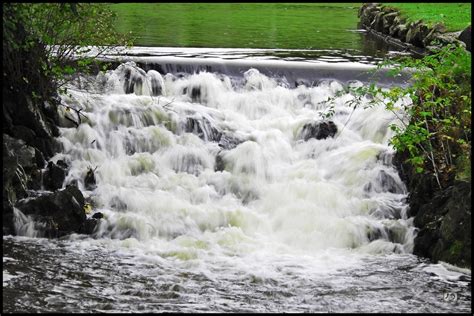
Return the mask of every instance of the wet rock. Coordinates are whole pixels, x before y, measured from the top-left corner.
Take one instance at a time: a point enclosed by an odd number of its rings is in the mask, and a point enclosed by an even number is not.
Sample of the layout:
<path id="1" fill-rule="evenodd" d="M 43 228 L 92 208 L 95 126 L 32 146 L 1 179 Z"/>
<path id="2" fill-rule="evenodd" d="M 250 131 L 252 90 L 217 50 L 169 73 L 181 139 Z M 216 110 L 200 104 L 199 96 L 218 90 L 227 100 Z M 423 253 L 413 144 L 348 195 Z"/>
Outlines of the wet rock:
<path id="1" fill-rule="evenodd" d="M 96 181 L 94 171 L 92 168 L 89 168 L 85 177 L 84 182 L 85 188 L 88 190 L 94 190 L 96 187 Z"/>
<path id="2" fill-rule="evenodd" d="M 162 92 L 163 88 L 161 83 L 156 76 L 151 76 L 150 82 L 151 84 L 151 90 L 152 96 L 158 96 L 162 94 Z"/>
<path id="3" fill-rule="evenodd" d="M 423 40 L 423 43 L 425 47 L 428 47 L 437 37 L 438 36 L 446 31 L 446 30 L 445 26 L 441 23 L 437 23 L 431 28 L 426 36 Z"/>
<path id="4" fill-rule="evenodd" d="M 387 234 L 382 227 L 367 227 L 367 237 L 370 243 L 371 242 L 380 239 L 386 239 Z"/>
<path id="5" fill-rule="evenodd" d="M 143 82 L 146 75 L 143 69 L 136 67 L 136 65 L 133 61 L 129 63 L 123 64 L 118 67 L 116 71 L 120 72 L 123 80 L 123 89 L 126 94 L 134 93 L 138 95 L 142 95 Z"/>
<path id="6" fill-rule="evenodd" d="M 315 138 L 319 140 L 324 139 L 328 137 L 333 137 L 337 131 L 337 127 L 334 122 L 330 121 L 325 121 L 321 122 L 316 122 L 308 123 L 304 125 L 301 133 L 299 138 L 303 138 L 306 141 L 311 138 Z"/>
<path id="7" fill-rule="evenodd" d="M 225 164 L 224 160 L 222 156 L 222 152 L 220 152 L 216 155 L 215 164 L 214 170 L 217 171 L 224 171 L 225 169 Z"/>
<path id="8" fill-rule="evenodd" d="M 11 128 L 11 129 L 13 137 L 19 139 L 23 140 L 26 144 L 31 144 L 37 136 L 35 132 L 29 128 L 26 127 L 22 125 L 16 125 Z"/>
<path id="9" fill-rule="evenodd" d="M 422 21 L 418 21 L 413 24 L 410 27 L 406 35 L 405 41 L 418 47 L 425 47 L 425 45 L 423 41 L 428 34 L 429 32 L 428 27 L 421 22 Z"/>
<path id="10" fill-rule="evenodd" d="M 458 181 L 452 186 L 437 193 L 430 202 L 421 206 L 419 211 L 413 223 L 420 229 L 415 241 L 414 254 L 430 258 L 435 262 L 439 260 L 470 268 L 471 264 L 471 186 L 469 182 Z"/>
<path id="11" fill-rule="evenodd" d="M 126 211 L 127 209 L 127 203 L 123 202 L 118 196 L 114 196 L 110 201 L 110 207 L 117 211 Z"/>
<path id="12" fill-rule="evenodd" d="M 30 172 L 29 177 L 27 184 L 27 188 L 33 190 L 41 190 L 42 188 L 42 184 L 43 178 L 42 171 L 39 169 L 35 169 Z M 30 194 L 32 193 L 30 192 L 29 192 Z"/>
<path id="13" fill-rule="evenodd" d="M 392 164 L 393 159 L 394 155 L 394 152 L 390 152 L 386 150 L 381 150 L 376 156 L 376 160 L 386 166 L 391 166 Z"/>
<path id="14" fill-rule="evenodd" d="M 444 207 L 446 214 L 443 219 L 440 226 L 440 240 L 433 250 L 433 259 L 459 264 L 470 267 L 471 263 L 471 237 L 472 233 L 471 228 L 471 184 L 468 182 L 463 182 L 459 181 L 453 186 L 451 198 L 447 202 Z"/>
<path id="15" fill-rule="evenodd" d="M 46 161 L 42 152 L 35 148 L 35 156 L 36 164 L 39 169 L 41 169 L 46 165 Z"/>
<path id="16" fill-rule="evenodd" d="M 295 81 L 295 87 L 301 86 L 310 87 L 312 86 L 312 84 L 309 80 L 305 79 L 298 79 L 296 80 Z"/>
<path id="17" fill-rule="evenodd" d="M 470 24 L 467 28 L 462 31 L 458 38 L 458 39 L 466 44 L 466 49 L 469 51 L 471 51 L 471 43 L 472 39 L 471 30 L 471 26 Z"/>
<path id="18" fill-rule="evenodd" d="M 380 6 L 375 4 L 369 4 L 365 6 L 367 4 L 364 4 L 359 12 L 360 19 L 360 23 L 364 26 L 365 26 L 369 27 L 372 23 L 374 20 L 375 16 L 380 10 Z"/>
<path id="19" fill-rule="evenodd" d="M 408 32 L 409 27 L 405 24 L 400 24 L 395 34 L 394 35 L 398 38 L 402 40 L 405 40 Z"/>
<path id="20" fill-rule="evenodd" d="M 188 117 L 185 124 L 184 128 L 185 132 L 189 132 L 196 135 L 205 141 L 212 141 L 219 142 L 222 136 L 222 134 L 217 128 L 213 126 L 209 120 L 203 117 L 203 118 Z"/>
<path id="21" fill-rule="evenodd" d="M 240 144 L 244 142 L 246 140 L 238 138 L 234 136 L 232 136 L 227 133 L 222 133 L 222 135 L 218 143 L 218 146 L 226 150 L 230 150 L 236 147 Z"/>
<path id="22" fill-rule="evenodd" d="M 370 26 L 373 29 L 379 32 L 382 32 L 383 30 L 383 17 L 385 13 L 381 11 L 376 14 L 374 19 Z"/>
<path id="23" fill-rule="evenodd" d="M 100 219 L 104 217 L 103 213 L 99 212 L 97 212 L 93 214 L 92 217 L 94 219 Z"/>
<path id="24" fill-rule="evenodd" d="M 90 235 L 94 233 L 99 223 L 99 219 L 93 218 L 89 218 L 84 222 L 83 229 L 82 227 L 81 233 L 85 234 Z"/>
<path id="25" fill-rule="evenodd" d="M 126 69 L 124 72 L 124 80 L 123 89 L 125 93 L 126 94 L 130 94 L 134 92 L 134 85 L 131 79 L 131 69 Z"/>
<path id="26" fill-rule="evenodd" d="M 383 25 L 382 29 L 382 33 L 387 34 L 389 34 L 390 27 L 393 25 L 395 19 L 398 15 L 400 13 L 396 12 L 390 12 L 392 13 L 385 14 L 382 19 L 382 23 Z"/>
<path id="27" fill-rule="evenodd" d="M 198 86 L 193 86 L 191 90 L 191 98 L 192 102 L 199 102 L 201 99 L 201 88 Z"/>
<path id="28" fill-rule="evenodd" d="M 190 174 L 199 175 L 207 166 L 207 162 L 199 155 L 195 153 L 185 153 L 180 157 L 176 159 L 178 160 L 172 162 L 172 169 L 177 172 L 185 172 Z"/>
<path id="29" fill-rule="evenodd" d="M 57 228 L 57 235 L 60 237 L 72 233 L 80 233 L 86 219 L 86 215 L 84 211 L 84 198 L 80 190 L 76 186 L 68 185 L 65 189 L 48 194 L 45 194 L 36 198 L 23 199 L 17 202 L 15 206 L 25 215 L 31 215 L 34 220 L 40 222 L 53 222 Z"/>
<path id="30" fill-rule="evenodd" d="M 456 33 L 444 33 L 436 36 L 434 40 L 438 42 L 439 44 L 443 45 L 454 44 L 458 44 L 459 42 L 456 37 L 457 37 Z"/>
<path id="31" fill-rule="evenodd" d="M 3 134 L 3 200 L 11 204 L 15 203 L 16 200 L 27 197 L 27 185 L 30 180 L 29 174 L 33 171 L 37 169 L 36 158 L 36 152 L 34 148 L 25 144 L 23 140 L 13 138 L 6 134 Z"/>
<path id="32" fill-rule="evenodd" d="M 14 218 L 13 211 L 13 207 L 4 197 L 3 201 L 2 222 L 3 235 L 13 235 L 15 234 L 14 223 L 13 225 Z"/>
<path id="33" fill-rule="evenodd" d="M 34 148 L 28 145 L 22 140 L 13 138 L 6 134 L 3 134 L 3 142 L 4 158 L 7 157 L 7 159 L 14 161 L 24 169 L 26 170 L 30 170 L 37 167 L 36 162 L 36 153 Z"/>
<path id="34" fill-rule="evenodd" d="M 50 161 L 47 166 L 47 169 L 44 174 L 43 179 L 43 184 L 45 189 L 53 191 L 60 189 L 62 186 L 67 173 L 68 166 L 64 161 L 60 160 L 56 164 Z"/>
<path id="35" fill-rule="evenodd" d="M 377 185 L 376 187 L 376 191 L 381 189 L 381 192 L 388 192 L 392 193 L 401 194 L 405 192 L 404 188 L 401 183 L 398 182 L 394 177 L 383 170 L 381 170 L 377 176 L 376 181 Z"/>
<path id="36" fill-rule="evenodd" d="M 110 201 L 110 207 L 117 211 L 123 211 L 127 210 L 128 207 L 126 203 L 122 201 L 120 197 L 118 196 L 114 196 Z"/>

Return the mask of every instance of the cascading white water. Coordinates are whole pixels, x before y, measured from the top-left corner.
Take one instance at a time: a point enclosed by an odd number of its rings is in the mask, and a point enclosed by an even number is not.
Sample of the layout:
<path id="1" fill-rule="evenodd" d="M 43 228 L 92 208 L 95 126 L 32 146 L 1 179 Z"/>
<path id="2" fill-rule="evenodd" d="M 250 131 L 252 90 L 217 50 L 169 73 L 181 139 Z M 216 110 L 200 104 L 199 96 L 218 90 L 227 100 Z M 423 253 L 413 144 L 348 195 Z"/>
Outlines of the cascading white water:
<path id="1" fill-rule="evenodd" d="M 267 253 L 316 255 L 324 251 L 349 251 L 359 253 L 411 253 L 414 229 L 406 214 L 406 189 L 390 161 L 394 150 L 387 144 L 392 134 L 389 124 L 400 124 L 394 114 L 380 107 L 353 109 L 348 102 L 355 97 L 348 93 L 336 96 L 344 87 L 336 81 L 324 81 L 315 87 L 300 86 L 292 88 L 282 80 L 276 81 L 251 68 L 240 78 L 205 72 L 177 77 L 173 74 L 161 75 L 152 69 L 147 73 L 130 62 L 121 65 L 114 71 L 99 74 L 86 89 L 70 88 L 69 95 L 62 96 L 63 103 L 77 109 L 81 108 L 86 117 L 78 128 L 62 128 L 60 141 L 65 149 L 52 160 L 64 159 L 72 166 L 65 183 L 77 180 L 79 187 L 91 200 L 95 210 L 105 215 L 94 235 L 100 239 L 109 238 L 127 245 L 156 250 L 162 255 L 183 258 L 194 258 L 250 254 L 257 250 Z M 328 109 L 328 97 L 334 97 L 335 115 L 331 118 L 338 130 L 334 137 L 303 140 L 301 134 L 304 124 L 323 120 L 321 114 Z M 97 188 L 87 192 L 83 180 L 89 167 L 96 168 Z"/>
<path id="2" fill-rule="evenodd" d="M 59 140 L 63 148 L 52 160 L 65 160 L 71 168 L 63 184 L 76 182 L 94 211 L 105 214 L 93 236 L 75 234 L 59 239 L 42 239 L 44 227 L 14 209 L 16 236 L 4 236 L 4 311 L 61 312 L 194 312 L 198 311 L 263 312 L 299 311 L 312 312 L 427 312 L 450 311 L 470 312 L 470 271 L 453 271 L 452 267 L 420 263 L 421 259 L 411 254 L 415 229 L 407 217 L 406 190 L 392 164 L 393 149 L 387 144 L 393 133 L 389 124 L 402 124 L 394 114 L 379 106 L 366 108 L 367 98 L 355 110 L 349 105 L 353 97 L 345 88 L 346 84 L 359 85 L 363 82 L 322 81 L 315 85 L 294 87 L 295 81 L 283 76 L 269 77 L 256 69 L 248 69 L 240 75 L 202 72 L 191 74 L 146 72 L 132 63 L 125 63 L 112 71 L 76 81 L 61 98 L 63 103 L 84 113 L 78 127 L 65 117 L 78 121 L 75 111 L 60 107 L 63 126 Z M 87 190 L 84 180 L 89 169 L 95 170 L 96 188 Z M 334 103 L 334 117 L 323 120 L 330 107 L 329 97 Z"/>

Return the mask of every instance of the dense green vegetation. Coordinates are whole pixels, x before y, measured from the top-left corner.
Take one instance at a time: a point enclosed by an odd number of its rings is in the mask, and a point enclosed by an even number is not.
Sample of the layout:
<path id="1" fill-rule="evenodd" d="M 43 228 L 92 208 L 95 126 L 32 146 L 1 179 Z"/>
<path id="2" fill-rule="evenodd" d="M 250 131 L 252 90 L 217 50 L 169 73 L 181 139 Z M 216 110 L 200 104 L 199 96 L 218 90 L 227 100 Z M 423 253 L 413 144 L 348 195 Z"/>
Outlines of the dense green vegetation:
<path id="1" fill-rule="evenodd" d="M 239 48 L 332 49 L 360 49 L 363 35 L 349 31 L 357 29 L 357 13 L 360 3 L 120 3 L 110 4 L 110 8 L 117 13 L 117 29 L 123 33 L 131 31 L 137 36 L 136 45 L 143 46 L 182 47 L 222 47 Z"/>
<path id="2" fill-rule="evenodd" d="M 352 88 L 352 92 L 359 98 L 363 96 L 369 97 L 371 106 L 382 104 L 389 110 L 399 116 L 398 111 L 397 100 L 406 96 L 411 98 L 413 104 L 402 106 L 402 110 L 409 115 L 410 121 L 408 125 L 400 116 L 400 122 L 391 126 L 396 135 L 391 139 L 391 143 L 399 152 L 406 153 L 407 159 L 417 173 L 429 173 L 434 175 L 440 189 L 451 185 L 455 179 L 462 180 L 470 180 L 471 176 L 470 162 L 471 158 L 471 54 L 461 47 L 449 45 L 442 48 L 437 52 L 421 59 L 405 58 L 387 61 L 379 66 L 390 65 L 394 67 L 393 76 L 408 67 L 415 69 L 410 86 L 405 88 L 397 87 L 386 90 L 379 88 L 374 84 L 367 87 Z"/>
<path id="3" fill-rule="evenodd" d="M 399 9 L 403 16 L 407 17 L 408 21 L 416 21 L 421 19 L 430 26 L 437 23 L 443 23 L 449 32 L 462 30 L 471 24 L 471 3 L 410 3 L 384 3 L 385 5 Z"/>
<path id="4" fill-rule="evenodd" d="M 38 72 L 50 80 L 36 80 L 34 84 L 38 89 L 32 92 L 34 96 L 45 95 L 42 86 L 50 85 L 54 82 L 58 88 L 62 86 L 70 76 L 86 69 L 94 60 L 99 55 L 116 46 L 130 44 L 128 37 L 115 31 L 114 24 L 115 15 L 105 4 L 77 4 L 43 3 L 38 4 L 24 3 L 9 4 L 3 4 L 3 19 L 3 62 L 5 67 L 4 76 L 9 75 L 8 81 L 14 86 L 31 83 L 34 78 L 38 79 Z M 92 52 L 90 45 L 98 46 L 91 57 L 80 57 L 81 54 Z M 76 63 L 71 63 L 72 57 L 76 58 Z"/>

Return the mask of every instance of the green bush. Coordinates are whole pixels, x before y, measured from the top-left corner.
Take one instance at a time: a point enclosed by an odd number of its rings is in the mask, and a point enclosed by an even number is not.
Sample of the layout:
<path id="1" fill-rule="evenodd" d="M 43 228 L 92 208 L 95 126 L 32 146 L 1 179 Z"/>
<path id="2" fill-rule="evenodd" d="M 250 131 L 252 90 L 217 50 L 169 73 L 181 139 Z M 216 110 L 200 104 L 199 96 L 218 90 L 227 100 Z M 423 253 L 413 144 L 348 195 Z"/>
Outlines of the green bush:
<path id="1" fill-rule="evenodd" d="M 28 63 L 33 66 L 40 67 L 39 71 L 48 78 L 55 82 L 58 88 L 64 85 L 72 75 L 85 70 L 97 57 L 118 46 L 128 46 L 132 44 L 129 37 L 116 32 L 114 28 L 115 15 L 106 4 L 88 3 L 4 3 L 3 8 L 3 47 L 5 53 L 3 59 L 5 65 L 11 65 L 8 72 L 28 83 Z M 91 45 L 95 46 L 94 55 L 88 57 L 80 56 L 91 51 Z M 72 62 L 73 56 L 77 61 Z"/>
<path id="2" fill-rule="evenodd" d="M 360 100 L 362 96 L 367 96 L 371 99 L 370 106 L 382 105 L 400 118 L 401 124 L 392 124 L 391 129 L 396 133 L 390 142 L 397 151 L 407 153 L 407 162 L 411 164 L 417 173 L 429 172 L 434 174 L 440 188 L 444 188 L 452 183 L 454 179 L 470 179 L 471 141 L 471 54 L 461 47 L 453 45 L 447 45 L 431 55 L 418 59 L 406 57 L 395 60 L 388 60 L 378 66 L 392 66 L 391 75 L 396 75 L 408 67 L 414 70 L 410 83 L 406 88 L 395 87 L 389 90 L 378 88 L 375 83 L 368 86 L 347 89 L 356 96 L 356 101 Z M 409 116 L 410 120 L 408 124 L 401 119 L 394 108 L 396 101 L 405 96 L 410 96 L 413 105 L 403 106 L 402 110 Z"/>

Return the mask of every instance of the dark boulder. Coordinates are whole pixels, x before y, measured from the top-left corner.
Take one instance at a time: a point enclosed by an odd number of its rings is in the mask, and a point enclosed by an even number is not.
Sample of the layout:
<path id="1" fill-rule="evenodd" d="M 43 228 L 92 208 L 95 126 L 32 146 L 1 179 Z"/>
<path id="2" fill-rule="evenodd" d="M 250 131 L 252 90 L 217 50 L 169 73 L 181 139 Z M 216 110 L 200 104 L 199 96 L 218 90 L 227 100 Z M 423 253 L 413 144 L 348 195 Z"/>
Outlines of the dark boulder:
<path id="1" fill-rule="evenodd" d="M 29 174 L 33 171 L 37 169 L 36 160 L 36 152 L 34 148 L 25 144 L 22 140 L 13 138 L 6 134 L 3 134 L 3 200 L 11 204 L 15 203 L 16 200 L 27 197 L 27 185 L 30 179 Z"/>
<path id="2" fill-rule="evenodd" d="M 390 32 L 390 28 L 394 23 L 395 19 L 398 15 L 400 13 L 396 12 L 390 12 L 392 13 L 385 14 L 382 19 L 382 33 L 387 34 L 391 33 Z"/>
<path id="3" fill-rule="evenodd" d="M 375 16 L 380 10 L 380 6 L 374 5 L 376 4 L 370 4 L 364 7 L 365 3 L 359 12 L 360 20 L 360 22 L 362 26 L 370 27 L 370 26 L 374 20 Z"/>
<path id="4" fill-rule="evenodd" d="M 322 122 L 316 122 L 308 123 L 304 125 L 299 138 L 303 138 L 306 141 L 311 138 L 315 138 L 319 140 L 324 139 L 328 137 L 333 137 L 337 132 L 337 127 L 334 122 L 330 121 L 324 121 Z"/>
<path id="5" fill-rule="evenodd" d="M 93 214 L 92 217 L 94 219 L 100 219 L 104 217 L 103 213 L 99 212 L 97 212 Z"/>
<path id="6" fill-rule="evenodd" d="M 472 39 L 471 34 L 471 26 L 470 24 L 467 28 L 462 31 L 458 38 L 458 39 L 466 44 L 466 49 L 469 51 L 471 51 L 471 43 Z"/>
<path id="7" fill-rule="evenodd" d="M 375 17 L 370 26 L 373 29 L 379 32 L 382 32 L 383 30 L 383 17 L 386 13 L 382 11 L 379 11 L 375 16 Z"/>
<path id="8" fill-rule="evenodd" d="M 25 170 L 29 170 L 37 168 L 36 161 L 36 153 L 34 148 L 27 145 L 23 140 L 13 138 L 6 134 L 3 134 L 3 156 L 9 160 L 15 161 L 19 165 Z"/>
<path id="9" fill-rule="evenodd" d="M 32 144 L 35 139 L 37 136 L 35 132 L 29 128 L 22 125 L 14 125 L 16 126 L 12 126 L 11 130 L 12 132 L 12 136 L 15 138 L 23 140 L 26 144 Z"/>
<path id="10" fill-rule="evenodd" d="M 415 46 L 423 48 L 425 47 L 425 39 L 429 33 L 429 30 L 427 26 L 420 21 L 417 21 L 417 22 L 411 25 L 406 35 L 406 39 L 405 40 L 406 42 L 414 45 Z"/>
<path id="11" fill-rule="evenodd" d="M 76 186 L 68 185 L 65 189 L 48 194 L 45 194 L 36 198 L 26 199 L 18 201 L 15 206 L 25 215 L 30 215 L 36 222 L 52 222 L 57 232 L 57 236 L 60 237 L 72 233 L 81 233 L 83 229 L 86 219 L 86 215 L 84 211 L 84 198 L 81 192 Z"/>
<path id="12" fill-rule="evenodd" d="M 60 160 L 55 164 L 50 161 L 47 166 L 47 169 L 44 174 L 43 179 L 43 184 L 45 189 L 54 191 L 58 189 L 62 188 L 63 183 L 65 178 L 67 174 L 67 170 L 68 166 L 64 161 Z"/>
<path id="13" fill-rule="evenodd" d="M 440 239 L 433 250 L 433 259 L 444 261 L 471 268 L 471 237 L 472 233 L 471 228 L 471 185 L 467 182 L 458 182 L 453 186 L 452 195 L 444 207 L 446 213 L 440 226 Z"/>
<path id="14" fill-rule="evenodd" d="M 95 231 L 99 223 L 99 219 L 95 218 L 87 218 L 85 222 L 83 228 L 81 232 L 82 233 L 89 235 L 93 234 Z"/>
<path id="15" fill-rule="evenodd" d="M 439 260 L 461 266 L 470 268 L 471 264 L 471 187 L 469 182 L 458 181 L 452 186 L 437 193 L 430 202 L 421 206 L 419 211 L 413 223 L 420 229 L 415 239 L 414 254 L 430 258 L 435 262 Z"/>
<path id="16" fill-rule="evenodd" d="M 15 234 L 14 223 L 13 206 L 4 197 L 3 200 L 2 222 L 3 235 L 13 235 Z"/>
<path id="17" fill-rule="evenodd" d="M 405 41 L 406 37 L 406 36 L 408 32 L 409 27 L 405 24 L 400 24 L 396 29 L 396 33 L 395 31 L 394 36 L 398 38 L 403 41 Z"/>
<path id="18" fill-rule="evenodd" d="M 92 168 L 89 168 L 85 177 L 84 182 L 85 188 L 88 190 L 94 190 L 96 187 L 96 181 L 94 171 Z"/>

